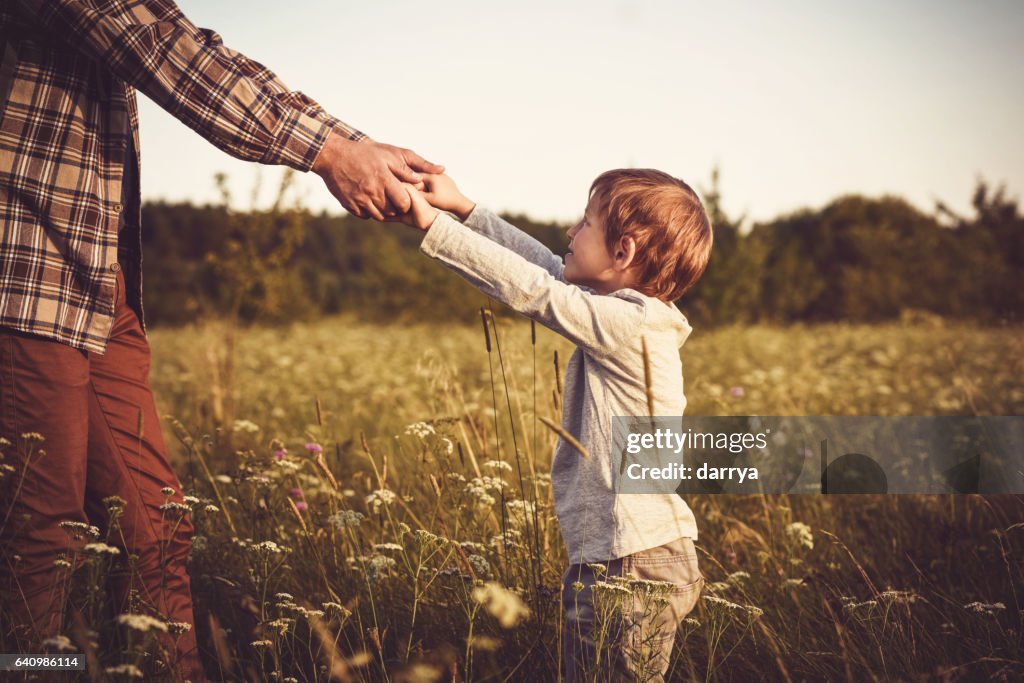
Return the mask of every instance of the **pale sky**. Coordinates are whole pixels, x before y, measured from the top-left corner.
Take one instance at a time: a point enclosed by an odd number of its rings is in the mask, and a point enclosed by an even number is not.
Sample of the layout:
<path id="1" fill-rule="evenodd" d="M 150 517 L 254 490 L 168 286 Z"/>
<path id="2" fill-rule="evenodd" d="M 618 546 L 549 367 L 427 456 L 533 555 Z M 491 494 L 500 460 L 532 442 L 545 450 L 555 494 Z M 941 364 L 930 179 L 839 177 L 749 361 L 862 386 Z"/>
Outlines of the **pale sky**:
<path id="1" fill-rule="evenodd" d="M 965 212 L 977 177 L 1007 184 L 1010 195 L 1020 197 L 1024 183 L 1024 2 L 1008 1 L 715 2 L 627 1 L 485 3 L 464 1 L 178 0 L 179 7 L 198 25 L 219 32 L 227 45 L 272 68 L 290 88 L 310 95 L 334 115 L 381 141 L 409 147 L 444 165 L 470 198 L 497 210 L 524 212 L 540 220 L 570 221 L 582 214 L 590 181 L 603 170 L 626 166 L 660 168 L 705 189 L 717 163 L 726 211 L 762 221 L 805 206 L 818 207 L 844 193 L 899 194 L 929 213 L 937 198 Z M 227 172 L 239 207 L 243 209 L 260 172 L 265 186 L 276 186 L 281 167 L 262 167 L 228 157 L 140 95 L 143 197 L 203 203 L 217 199 L 212 175 Z M 311 210 L 341 211 L 316 175 L 300 177 L 299 189 Z"/>

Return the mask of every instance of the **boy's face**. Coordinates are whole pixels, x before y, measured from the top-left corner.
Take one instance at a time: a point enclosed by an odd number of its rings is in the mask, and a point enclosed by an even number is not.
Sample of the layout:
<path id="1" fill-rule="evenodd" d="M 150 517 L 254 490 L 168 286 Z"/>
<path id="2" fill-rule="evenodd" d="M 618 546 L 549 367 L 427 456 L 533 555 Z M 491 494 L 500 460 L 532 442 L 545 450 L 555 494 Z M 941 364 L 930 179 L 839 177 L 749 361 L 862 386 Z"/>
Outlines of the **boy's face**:
<path id="1" fill-rule="evenodd" d="M 618 272 L 613 269 L 614 260 L 606 245 L 604 222 L 599 212 L 598 202 L 592 198 L 589 202 L 583 219 L 567 232 L 570 241 L 569 250 L 564 259 L 565 266 L 564 277 L 567 282 L 589 287 L 602 294 L 614 290 L 610 282 L 618 277 Z"/>

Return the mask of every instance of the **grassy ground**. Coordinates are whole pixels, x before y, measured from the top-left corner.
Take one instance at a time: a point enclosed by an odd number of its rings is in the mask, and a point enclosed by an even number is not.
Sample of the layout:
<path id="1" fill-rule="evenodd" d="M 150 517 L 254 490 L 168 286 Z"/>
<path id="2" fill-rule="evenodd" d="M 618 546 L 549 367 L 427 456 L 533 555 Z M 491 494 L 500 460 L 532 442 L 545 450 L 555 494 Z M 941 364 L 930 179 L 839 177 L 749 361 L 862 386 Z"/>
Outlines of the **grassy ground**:
<path id="1" fill-rule="evenodd" d="M 551 503 L 548 473 L 554 436 L 536 417 L 558 420 L 556 362 L 563 370 L 572 347 L 543 329 L 532 344 L 529 322 L 500 319 L 488 354 L 481 327 L 367 325 L 351 319 L 329 319 L 316 325 L 238 332 L 215 326 L 153 331 L 153 385 L 185 491 L 197 498 L 191 513 L 197 529 L 191 564 L 200 637 L 211 673 L 228 680 L 326 680 L 328 661 L 340 680 L 556 680 L 561 622 L 557 589 L 566 561 Z M 1015 680 L 1023 676 L 1024 496 L 843 496 L 690 496 L 700 529 L 698 548 L 707 592 L 680 629 L 670 670 L 670 680 Z M 696 332 L 682 349 L 689 415 L 1024 415 L 1024 336 L 1021 329 L 893 325 L 878 326 L 740 327 Z M 107 663 L 136 663 L 137 651 L 106 652 Z"/>

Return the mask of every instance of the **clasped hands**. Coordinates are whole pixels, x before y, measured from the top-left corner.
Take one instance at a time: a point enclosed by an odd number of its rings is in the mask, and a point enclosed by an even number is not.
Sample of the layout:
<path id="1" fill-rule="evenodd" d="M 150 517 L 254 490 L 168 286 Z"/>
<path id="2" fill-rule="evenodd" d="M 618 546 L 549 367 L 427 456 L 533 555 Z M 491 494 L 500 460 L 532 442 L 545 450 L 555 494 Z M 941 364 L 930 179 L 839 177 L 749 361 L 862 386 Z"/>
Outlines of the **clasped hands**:
<path id="1" fill-rule="evenodd" d="M 465 221 L 476 205 L 461 193 L 452 179 L 445 174 L 423 174 L 423 181 L 414 184 L 402 183 L 411 203 L 410 211 L 385 219 L 389 222 L 400 222 L 426 232 L 437 217 L 440 211 L 446 211 L 455 215 L 461 221 Z"/>
<path id="2" fill-rule="evenodd" d="M 424 231 L 428 229 L 440 210 L 449 211 L 464 221 L 475 205 L 460 192 L 450 177 L 443 175 L 444 167 L 427 161 L 411 150 L 377 142 L 367 138 L 355 142 L 333 133 L 325 143 L 311 169 L 322 177 L 329 190 L 349 212 L 358 217 L 390 222 L 401 222 Z"/>

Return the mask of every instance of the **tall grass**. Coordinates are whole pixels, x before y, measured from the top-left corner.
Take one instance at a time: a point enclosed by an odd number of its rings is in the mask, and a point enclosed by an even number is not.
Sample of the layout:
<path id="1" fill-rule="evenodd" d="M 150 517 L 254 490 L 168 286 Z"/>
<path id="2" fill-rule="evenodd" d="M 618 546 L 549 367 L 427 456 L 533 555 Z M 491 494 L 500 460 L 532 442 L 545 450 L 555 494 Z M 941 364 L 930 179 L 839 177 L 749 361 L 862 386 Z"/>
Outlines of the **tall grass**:
<path id="1" fill-rule="evenodd" d="M 197 530 L 190 562 L 200 643 L 209 672 L 221 680 L 545 681 L 558 679 L 561 634 L 560 579 L 567 562 L 554 515 L 548 473 L 556 433 L 542 422 L 559 423 L 559 366 L 571 347 L 547 331 L 484 311 L 482 328 L 368 325 L 344 318 L 287 328 L 249 330 L 235 337 L 230 374 L 213 373 L 224 332 L 215 325 L 153 332 L 154 384 Z M 1021 587 L 1024 583 L 1024 499 L 1019 496 L 703 496 L 688 498 L 698 520 L 700 565 L 708 583 L 702 599 L 681 626 L 670 666 L 669 680 L 1012 680 L 1023 675 Z M 833 325 L 789 328 L 729 328 L 695 336 L 683 349 L 689 414 L 1020 414 L 1024 403 L 1021 330 Z M 95 644 L 89 677 L 99 681 L 105 668 L 147 665 L 153 640 L 97 611 L 78 609 L 79 633 Z M 88 585 L 101 588 L 110 559 L 87 557 Z M 17 483 L 16 471 L 0 483 Z"/>

